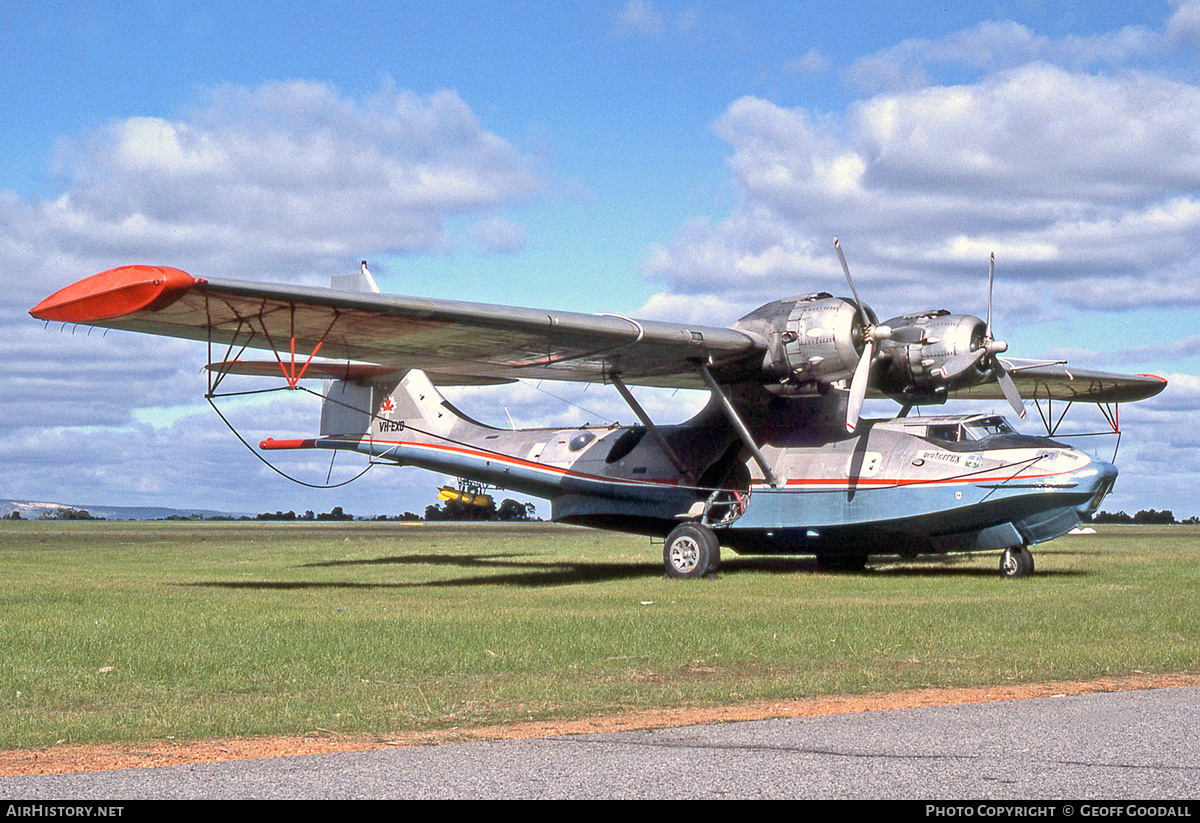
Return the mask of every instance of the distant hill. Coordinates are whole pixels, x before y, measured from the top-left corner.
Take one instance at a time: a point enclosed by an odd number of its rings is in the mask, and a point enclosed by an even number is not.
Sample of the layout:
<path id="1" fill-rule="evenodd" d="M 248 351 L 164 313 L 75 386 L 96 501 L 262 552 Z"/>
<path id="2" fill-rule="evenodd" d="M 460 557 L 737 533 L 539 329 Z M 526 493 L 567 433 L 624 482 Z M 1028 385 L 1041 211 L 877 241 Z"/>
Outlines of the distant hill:
<path id="1" fill-rule="evenodd" d="M 206 518 L 213 517 L 230 517 L 253 516 L 253 514 L 235 513 L 197 509 L 180 509 L 165 507 L 131 507 L 96 505 L 65 504 L 54 502 L 0 499 L 0 516 L 8 516 L 14 511 L 19 511 L 22 518 L 29 520 L 37 520 L 45 513 L 71 509 L 87 511 L 92 517 L 113 520 L 155 520 L 174 516 L 185 517 L 193 515 L 199 515 Z"/>

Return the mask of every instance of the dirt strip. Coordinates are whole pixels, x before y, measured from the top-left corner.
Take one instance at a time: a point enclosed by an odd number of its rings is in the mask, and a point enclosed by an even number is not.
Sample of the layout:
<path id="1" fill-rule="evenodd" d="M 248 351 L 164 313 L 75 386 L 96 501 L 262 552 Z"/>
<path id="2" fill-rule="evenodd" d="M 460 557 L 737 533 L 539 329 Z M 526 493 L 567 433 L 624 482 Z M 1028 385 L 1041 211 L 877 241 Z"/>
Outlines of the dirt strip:
<path id="1" fill-rule="evenodd" d="M 953 689 L 923 689 L 896 693 L 843 697 L 804 698 L 790 701 L 754 702 L 717 708 L 649 710 L 574 721 L 529 722 L 512 725 L 405 733 L 389 736 L 371 735 L 341 736 L 318 733 L 302 737 L 240 738 L 188 742 L 162 741 L 85 746 L 63 745 L 45 749 L 0 751 L 0 776 L 72 773 L 127 768 L 153 767 L 272 757 L 342 752 L 472 741 L 520 739 L 558 735 L 603 733 L 739 721 L 822 716 L 895 709 L 997 702 L 1033 698 L 1200 685 L 1200 674 L 1138 675 L 1082 682 L 1066 682 Z"/>

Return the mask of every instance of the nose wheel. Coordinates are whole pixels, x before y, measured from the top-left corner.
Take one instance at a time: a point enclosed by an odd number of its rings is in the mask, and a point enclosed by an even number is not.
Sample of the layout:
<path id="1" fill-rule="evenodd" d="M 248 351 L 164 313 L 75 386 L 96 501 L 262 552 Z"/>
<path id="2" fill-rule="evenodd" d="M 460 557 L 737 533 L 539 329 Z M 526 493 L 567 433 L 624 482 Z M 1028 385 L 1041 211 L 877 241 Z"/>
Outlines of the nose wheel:
<path id="1" fill-rule="evenodd" d="M 1000 571 L 1003 577 L 1012 579 L 1026 577 L 1032 574 L 1034 570 L 1034 562 L 1033 557 L 1027 546 L 1022 545 L 1005 549 L 1001 556 Z"/>
<path id="2" fill-rule="evenodd" d="M 720 551 L 718 538 L 712 529 L 697 523 L 684 523 L 675 527 L 668 536 L 664 546 L 664 565 L 667 576 L 678 578 L 696 578 L 715 573 L 720 563 Z"/>

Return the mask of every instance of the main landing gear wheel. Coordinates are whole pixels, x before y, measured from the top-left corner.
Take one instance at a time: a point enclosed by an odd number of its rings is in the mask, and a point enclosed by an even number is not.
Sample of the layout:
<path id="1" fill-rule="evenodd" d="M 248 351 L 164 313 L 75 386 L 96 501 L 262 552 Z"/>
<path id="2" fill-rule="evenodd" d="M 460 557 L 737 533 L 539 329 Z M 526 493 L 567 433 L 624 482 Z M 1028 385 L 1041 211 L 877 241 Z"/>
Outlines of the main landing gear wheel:
<path id="1" fill-rule="evenodd" d="M 695 523 L 683 523 L 674 528 L 668 536 L 664 548 L 664 565 L 667 576 L 679 578 L 696 578 L 715 573 L 719 565 L 720 555 L 719 541 L 711 528 Z"/>
<path id="2" fill-rule="evenodd" d="M 1000 569 L 1002 576 L 1012 579 L 1025 577 L 1031 575 L 1034 571 L 1034 562 L 1032 554 L 1027 547 L 1022 545 L 1005 549 L 1001 556 Z"/>

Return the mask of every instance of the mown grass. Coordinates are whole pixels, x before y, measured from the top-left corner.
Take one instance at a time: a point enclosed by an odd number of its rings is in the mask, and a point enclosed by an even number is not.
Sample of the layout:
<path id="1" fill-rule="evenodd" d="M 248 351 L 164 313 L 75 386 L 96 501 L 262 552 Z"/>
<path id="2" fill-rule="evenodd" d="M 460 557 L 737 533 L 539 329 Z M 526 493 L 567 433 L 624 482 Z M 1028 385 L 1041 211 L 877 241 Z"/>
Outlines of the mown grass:
<path id="1" fill-rule="evenodd" d="M 810 560 L 727 557 L 716 580 L 664 580 L 658 547 L 638 538 L 551 525 L 475 526 L 443 524 L 5 523 L 0 536 L 0 749 L 91 742 L 326 732 L 383 734 L 549 718 L 570 719 L 629 709 L 705 705 L 934 686 L 944 687 L 1200 671 L 1200 529 L 1185 527 L 1104 527 L 1099 535 L 1065 538 L 1037 549 L 1037 575 L 1013 582 L 999 578 L 997 555 L 875 564 L 864 574 L 821 574 Z"/>

